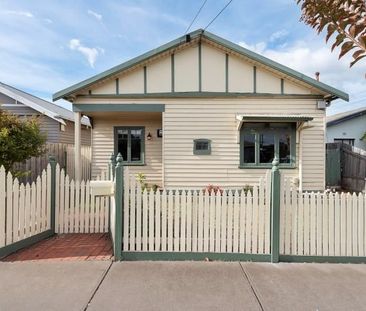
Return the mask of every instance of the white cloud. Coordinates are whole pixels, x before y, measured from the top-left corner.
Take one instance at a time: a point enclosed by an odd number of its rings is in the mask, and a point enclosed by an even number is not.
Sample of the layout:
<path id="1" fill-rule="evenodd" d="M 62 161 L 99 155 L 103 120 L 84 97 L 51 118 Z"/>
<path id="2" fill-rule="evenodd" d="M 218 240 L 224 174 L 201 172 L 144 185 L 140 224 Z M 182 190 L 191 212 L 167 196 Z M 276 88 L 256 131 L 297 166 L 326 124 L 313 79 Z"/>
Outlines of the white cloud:
<path id="1" fill-rule="evenodd" d="M 246 42 L 240 41 L 242 42 L 237 43 L 241 46 L 245 48 L 260 54 L 263 54 L 266 50 L 267 46 L 266 42 L 262 41 L 254 44 L 247 44 Z"/>
<path id="2" fill-rule="evenodd" d="M 102 17 L 103 19 L 102 15 L 96 12 L 89 9 L 87 12 L 88 14 L 94 17 L 99 21 L 102 21 Z"/>
<path id="3" fill-rule="evenodd" d="M 49 24 L 52 24 L 53 22 L 54 21 L 48 18 L 44 18 L 44 21 Z"/>
<path id="4" fill-rule="evenodd" d="M 277 31 L 272 34 L 269 39 L 270 42 L 273 42 L 279 40 L 277 39 L 281 39 L 287 36 L 288 35 L 288 31 L 283 29 L 284 30 Z"/>
<path id="5" fill-rule="evenodd" d="M 101 47 L 92 48 L 82 45 L 79 39 L 71 39 L 69 43 L 69 47 L 71 50 L 75 50 L 79 52 L 86 57 L 87 60 L 90 66 L 93 68 L 97 58 L 100 54 L 104 54 L 104 49 L 100 48 Z"/>
<path id="6" fill-rule="evenodd" d="M 15 15 L 27 17 L 29 18 L 33 18 L 34 16 L 31 12 L 25 11 L 18 11 L 10 10 L 6 10 L 2 12 L 5 14 L 10 15 Z"/>

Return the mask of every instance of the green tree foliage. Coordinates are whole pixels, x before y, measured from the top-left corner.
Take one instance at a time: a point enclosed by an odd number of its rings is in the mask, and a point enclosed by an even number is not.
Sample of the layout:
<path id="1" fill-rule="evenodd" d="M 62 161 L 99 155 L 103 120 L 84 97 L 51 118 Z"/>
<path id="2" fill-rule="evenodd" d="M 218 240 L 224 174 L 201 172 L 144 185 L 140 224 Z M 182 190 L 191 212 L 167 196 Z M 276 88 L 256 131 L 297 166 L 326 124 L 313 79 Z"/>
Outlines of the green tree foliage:
<path id="1" fill-rule="evenodd" d="M 14 172 L 12 169 L 14 163 L 19 162 L 23 162 L 29 158 L 39 156 L 45 153 L 45 145 L 46 139 L 45 135 L 41 133 L 39 123 L 36 118 L 32 118 L 25 120 L 21 120 L 19 117 L 12 115 L 0 110 L 0 166 L 3 165 L 7 171 L 11 171 L 17 176 L 21 175 L 21 172 Z"/>
<path id="2" fill-rule="evenodd" d="M 350 64 L 351 68 L 357 62 L 366 56 L 366 0 L 297 0 L 297 3 L 301 5 L 302 15 L 300 19 L 313 28 L 317 30 L 318 34 L 326 28 L 327 33 L 326 38 L 326 43 L 335 34 L 334 41 L 331 48 L 332 51 L 340 45 L 340 50 L 339 59 L 352 50 L 354 50 L 352 55 L 353 59 Z"/>

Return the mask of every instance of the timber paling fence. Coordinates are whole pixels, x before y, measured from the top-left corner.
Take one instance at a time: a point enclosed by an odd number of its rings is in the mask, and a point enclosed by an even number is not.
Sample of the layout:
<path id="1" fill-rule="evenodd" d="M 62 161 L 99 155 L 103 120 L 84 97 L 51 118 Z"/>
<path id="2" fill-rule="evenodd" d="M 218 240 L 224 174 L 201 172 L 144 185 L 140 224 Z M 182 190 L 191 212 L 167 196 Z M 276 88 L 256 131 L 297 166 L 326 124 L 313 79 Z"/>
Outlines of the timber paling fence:
<path id="1" fill-rule="evenodd" d="M 70 179 L 74 179 L 74 144 L 52 143 L 46 143 L 46 150 L 45 154 L 38 157 L 32 157 L 22 163 L 15 163 L 13 167 L 15 170 L 28 173 L 28 174 L 17 179 L 21 183 L 28 183 L 36 182 L 38 176 L 41 176 L 43 171 L 47 168 L 49 156 L 51 155 L 55 157 L 56 161 L 66 172 Z M 85 180 L 89 180 L 91 176 L 91 147 L 86 145 L 81 145 L 81 179 Z"/>

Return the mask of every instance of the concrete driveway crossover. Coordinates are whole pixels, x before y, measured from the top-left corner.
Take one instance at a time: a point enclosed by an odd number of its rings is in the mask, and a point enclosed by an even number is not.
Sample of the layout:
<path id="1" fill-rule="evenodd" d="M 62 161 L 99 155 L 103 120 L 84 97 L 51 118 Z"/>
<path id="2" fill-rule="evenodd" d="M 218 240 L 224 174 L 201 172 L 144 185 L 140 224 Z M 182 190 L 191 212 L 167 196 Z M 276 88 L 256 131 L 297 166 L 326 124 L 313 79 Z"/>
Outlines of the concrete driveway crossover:
<path id="1" fill-rule="evenodd" d="M 248 283 L 238 262 L 229 263 L 217 262 L 123 262 L 114 264 L 90 304 L 88 310 L 127 310 L 131 311 L 136 310 L 201 310 L 261 310 L 259 305 Z"/>
<path id="2" fill-rule="evenodd" d="M 40 261 L 32 261 L 28 262 L 0 263 L 0 311 L 35 310 L 44 310 L 51 311 L 66 310 L 71 311 L 84 309 L 111 263 L 110 261 L 54 261 L 50 262 Z"/>
<path id="3" fill-rule="evenodd" d="M 323 311 L 330 310 L 335 311 L 366 310 L 366 265 L 362 264 L 305 264 L 283 263 L 278 264 L 258 263 L 241 263 L 262 305 L 264 310 L 279 310 L 284 311 L 289 310 L 306 311 L 316 310 Z"/>

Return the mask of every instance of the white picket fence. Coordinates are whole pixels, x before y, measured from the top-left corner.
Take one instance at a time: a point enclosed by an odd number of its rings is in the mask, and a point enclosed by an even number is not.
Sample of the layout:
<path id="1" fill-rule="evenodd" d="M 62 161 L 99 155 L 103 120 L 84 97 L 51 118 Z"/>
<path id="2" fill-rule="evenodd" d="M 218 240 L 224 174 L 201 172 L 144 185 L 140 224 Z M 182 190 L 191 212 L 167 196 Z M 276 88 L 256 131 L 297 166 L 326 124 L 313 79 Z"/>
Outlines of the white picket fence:
<path id="1" fill-rule="evenodd" d="M 0 169 L 0 248 L 43 232 L 50 229 L 50 202 L 51 196 L 50 177 L 51 175 L 50 166 L 47 167 L 47 170 L 43 170 L 41 176 L 37 177 L 36 181 L 31 184 L 27 183 L 26 185 L 19 183 L 18 179 L 14 179 L 10 171 L 7 175 L 3 166 Z"/>
<path id="2" fill-rule="evenodd" d="M 134 179 L 126 182 L 124 192 L 123 251 L 144 252 L 148 251 L 175 252 L 204 252 L 229 253 L 270 254 L 270 208 L 269 204 L 270 174 L 265 178 L 261 178 L 258 185 L 253 186 L 252 191 L 227 191 L 212 193 L 202 191 L 172 190 L 155 191 L 141 190 L 140 184 L 136 184 Z"/>
<path id="3" fill-rule="evenodd" d="M 90 181 L 75 181 L 69 178 L 65 173 L 64 169 L 60 169 L 59 164 L 56 167 L 56 227 L 55 229 L 56 233 L 99 233 L 108 232 L 109 226 L 109 197 L 96 197 L 91 194 Z M 107 172 L 103 172 L 97 179 L 102 180 L 107 180 Z"/>
<path id="4" fill-rule="evenodd" d="M 328 256 L 366 256 L 366 195 L 361 193 L 360 194 L 340 193 L 330 193 L 300 192 L 291 185 L 291 180 L 284 177 L 281 180 L 281 202 L 280 225 L 280 254 L 291 255 Z"/>

